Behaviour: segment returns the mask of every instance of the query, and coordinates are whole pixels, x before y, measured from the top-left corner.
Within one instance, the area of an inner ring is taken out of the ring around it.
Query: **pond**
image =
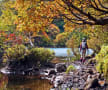
[[[9,76],[1,74],[0,75],[0,90],[50,90],[51,86],[48,80],[42,80],[37,77],[31,77],[28,79],[27,77],[17,76]]]
[[[71,56],[73,56],[73,52],[72,52],[71,48],[47,48],[49,49],[53,51],[54,51],[55,55],[55,56],[60,57],[64,57],[68,56],[67,51],[68,49],[71,53],[70,57]],[[93,54],[93,50],[92,49],[88,49],[86,55],[89,55]]]

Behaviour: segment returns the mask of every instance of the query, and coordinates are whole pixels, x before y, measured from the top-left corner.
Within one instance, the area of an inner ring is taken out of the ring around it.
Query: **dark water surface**
[[[0,75],[0,90],[51,90],[49,89],[53,86],[51,86],[48,80],[42,80],[37,77],[30,77],[16,76],[9,76],[1,74]]]

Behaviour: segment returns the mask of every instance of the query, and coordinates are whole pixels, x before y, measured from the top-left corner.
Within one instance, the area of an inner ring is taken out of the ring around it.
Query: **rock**
[[[104,87],[105,85],[105,80],[99,80],[98,82],[101,87]]]
[[[83,79],[81,81],[83,85],[85,82],[85,80]]]
[[[70,88],[74,85],[73,84],[72,82],[69,82],[67,86]]]
[[[56,75],[56,74],[55,70],[50,70],[49,75]]]
[[[106,82],[104,78],[104,75],[102,74],[97,73],[98,77],[98,82],[101,87],[105,87]]]
[[[63,78],[63,82],[61,82],[62,80],[61,81],[60,79],[53,81],[58,83],[55,84],[55,87],[58,87],[59,84],[62,89],[60,90],[65,90],[69,89],[71,90],[72,87],[72,90],[76,89],[81,90],[104,90],[105,86],[103,85],[105,85],[105,81],[102,79],[104,78],[102,75],[102,78],[99,78],[99,75],[96,70],[93,64],[95,63],[93,62],[92,62],[87,65],[82,64],[78,64],[78,60],[76,63],[73,64],[80,65],[81,69],[77,68],[79,69],[72,71],[72,74],[64,74],[63,70],[65,66],[66,65],[62,63],[56,64],[56,70],[58,70],[57,74],[55,75],[59,75],[64,76],[61,78]]]
[[[55,88],[59,87],[57,86],[60,85],[62,82],[63,84],[64,77],[62,76],[56,76],[54,81],[53,82]]]
[[[85,89],[95,88],[100,87],[98,77],[97,75],[88,75],[87,82],[86,80],[85,87],[86,85]]]
[[[78,65],[74,65],[74,66],[76,69],[80,69],[81,67]]]
[[[74,78],[73,81],[75,83],[76,83],[80,80],[78,78]]]
[[[56,75],[56,73],[54,69],[44,69],[46,70],[41,70],[40,74],[46,76]]]
[[[60,64],[56,64],[55,68],[56,72],[65,72],[67,68],[65,64],[63,63],[58,63]]]
[[[62,84],[62,88],[67,88],[67,84]]]
[[[98,79],[96,77],[91,83],[90,89],[91,88],[101,87],[100,86],[98,82]]]
[[[78,88],[79,85],[76,83],[74,83],[73,86],[74,88]]]
[[[78,87],[80,90],[84,90],[84,84],[83,84]]]

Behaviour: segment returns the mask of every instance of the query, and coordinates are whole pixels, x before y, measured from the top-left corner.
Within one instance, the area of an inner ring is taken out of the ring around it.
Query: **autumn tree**
[[[13,32],[15,29],[16,25],[14,23],[15,19],[16,21],[17,16],[17,12],[13,7],[12,9],[12,5],[15,3],[12,1],[7,1],[9,2],[6,1],[2,1],[4,2],[0,2],[1,11],[0,9],[1,13],[0,18],[0,31],[8,31]]]
[[[64,32],[62,33],[61,33],[57,35],[55,40],[53,41],[56,43],[57,47],[66,47],[66,42],[69,38],[69,32]]]
[[[52,24],[48,26],[48,29],[47,27],[45,31],[46,33],[50,39],[48,39],[48,38],[41,34],[42,32],[38,35],[37,34],[34,38],[35,46],[44,47],[55,47],[54,38],[55,40],[56,36],[60,33],[60,30],[59,29],[56,25]]]
[[[32,40],[33,37],[35,37],[41,33],[43,35],[48,38],[50,37],[47,34],[46,30],[51,24],[53,20],[53,18],[57,16],[55,9],[56,7],[54,6],[54,2],[50,1],[52,2],[47,1],[35,0],[16,0],[16,1],[13,7],[14,8],[18,11],[17,20],[15,22],[16,26],[17,24],[16,28],[18,31],[23,32],[24,32],[27,37],[28,38],[31,45],[32,46],[34,46]]]
[[[32,37],[34,37],[39,34],[43,34],[45,37],[49,38],[49,37],[46,30],[52,23],[55,19],[63,17],[65,23],[64,27],[65,31],[72,32],[73,32],[74,28],[76,28],[75,24],[85,25],[83,24],[98,25],[103,25],[107,24],[107,20],[108,12],[107,7],[106,7],[108,2],[104,0],[103,1],[101,0],[17,0],[12,2],[14,2],[14,3],[10,5],[6,4],[10,7],[9,8],[13,9],[14,13],[17,13],[17,15],[12,15],[16,17],[15,18],[12,23],[14,23],[15,26],[16,24],[16,30],[24,33],[22,34],[24,35],[28,38],[31,45],[33,45],[32,41]],[[84,26],[79,26],[77,25],[78,28]],[[61,35],[56,35],[59,36]]]
[[[108,6],[108,1],[106,0],[55,0],[58,5],[58,7],[62,7],[60,8],[58,8],[58,10],[61,15],[62,16],[68,20],[69,21],[73,23],[82,25],[82,24],[97,25],[104,25],[108,24],[108,9],[107,4]]]
[[[107,32],[108,26],[107,25],[103,26],[95,25],[97,26],[91,26],[93,27],[87,26],[83,29],[83,34],[84,32],[87,36],[88,34],[89,39],[88,40],[88,44],[89,48],[92,48],[97,54],[100,50],[102,45],[104,44],[108,44],[108,40],[107,35],[108,37],[108,30]]]
[[[13,42],[16,44],[16,42],[18,39],[17,34],[16,36],[17,32],[15,31],[16,25],[15,23],[14,25],[14,22],[17,18],[17,12],[13,7],[12,9],[12,5],[15,3],[12,1],[7,1],[9,2],[2,0],[4,1],[0,2],[0,8],[1,6],[0,12],[1,10],[0,21],[0,48],[2,52],[4,48],[8,47],[11,42],[11,46]]]
[[[44,2],[40,0],[36,1],[38,0],[32,0],[32,3],[31,0],[23,1],[25,0],[16,0],[16,6],[13,6],[18,10],[18,14],[19,18],[16,22],[17,24],[17,29],[21,31],[24,30],[22,31],[26,30],[24,31],[28,32],[26,31],[36,33],[38,34],[39,30],[40,31],[44,32],[46,28],[46,27],[50,25],[53,19],[52,18],[56,15],[52,14],[50,6],[51,7],[52,6],[53,8],[53,6],[49,4],[53,4],[49,2]]]

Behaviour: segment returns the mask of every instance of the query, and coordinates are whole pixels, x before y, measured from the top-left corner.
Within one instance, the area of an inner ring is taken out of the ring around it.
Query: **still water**
[[[0,90],[50,90],[51,86],[52,87],[49,82],[48,80],[42,80],[36,77],[30,78],[28,79],[27,77],[13,76],[8,76],[1,74],[0,75]]]
[[[73,56],[73,52],[72,52],[71,48],[47,48],[55,52],[55,56],[60,57],[64,57],[68,56],[67,52],[69,49],[70,53],[70,56]],[[86,53],[86,55],[90,55],[93,54],[94,51],[92,49],[88,49]]]

